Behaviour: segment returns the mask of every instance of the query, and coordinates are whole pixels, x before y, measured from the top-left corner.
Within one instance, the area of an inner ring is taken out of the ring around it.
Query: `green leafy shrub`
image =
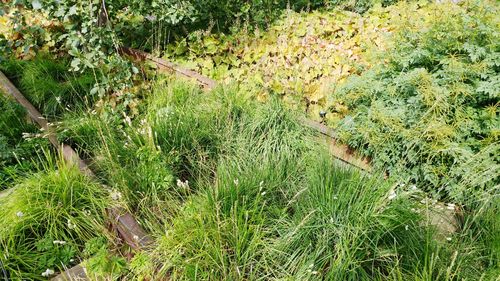
[[[83,263],[86,269],[87,276],[91,277],[92,279],[103,280],[118,280],[120,276],[126,272],[127,264],[126,260],[118,254],[109,250],[109,245],[104,237],[95,237],[86,242],[82,257],[86,259]]]
[[[496,85],[500,72],[500,34],[498,30],[499,22],[495,12],[497,6],[488,2],[472,2],[461,5],[435,4],[437,12],[419,21],[406,21],[394,39],[396,43],[392,50],[386,54],[388,63],[381,61],[378,65],[359,76],[349,78],[347,83],[338,87],[331,97],[332,103],[345,105],[350,110],[338,127],[342,139],[362,153],[374,157],[374,166],[385,169],[402,180],[410,180],[440,196],[448,196],[461,202],[473,200],[475,191],[486,191],[492,194],[498,193],[499,166],[499,108],[500,88]],[[474,181],[480,175],[482,181]]]

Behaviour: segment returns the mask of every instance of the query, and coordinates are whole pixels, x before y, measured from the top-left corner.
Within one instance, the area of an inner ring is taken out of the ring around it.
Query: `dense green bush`
[[[437,11],[420,21],[407,21],[394,39],[396,47],[382,55],[388,58],[360,76],[353,76],[332,95],[332,103],[343,104],[351,111],[342,121],[338,129],[343,140],[363,153],[373,157],[375,166],[386,170],[403,180],[410,180],[435,193],[450,196],[457,201],[474,200],[472,196],[477,190],[497,194],[500,175],[499,103],[500,99],[500,38],[497,6],[488,2],[476,1],[463,6],[455,5],[436,5]]]

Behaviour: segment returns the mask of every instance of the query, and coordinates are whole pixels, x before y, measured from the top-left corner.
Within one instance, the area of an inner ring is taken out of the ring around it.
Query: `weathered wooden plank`
[[[171,72],[174,72],[188,78],[195,79],[199,83],[206,89],[209,90],[213,89],[217,86],[217,82],[196,72],[182,67],[174,63],[165,60],[160,58],[155,57],[145,52],[129,48],[122,47],[121,50],[122,53],[132,57],[135,60],[140,61],[144,61],[148,60],[156,64],[159,70],[167,70]]]
[[[66,270],[60,274],[53,278],[50,279],[53,281],[84,281],[91,280],[87,275],[85,267],[81,265],[77,265],[73,267]]]
[[[121,238],[132,248],[135,250],[142,250],[146,249],[152,245],[154,241],[147,235],[143,229],[131,214],[125,210],[116,208],[108,210],[109,215],[112,219],[114,223],[113,224],[117,231],[121,234]]]
[[[34,122],[38,124],[41,129],[46,132],[46,135],[50,142],[59,150],[59,145],[55,136],[51,131],[48,122],[41,114],[19,91],[4,74],[4,73],[0,71],[0,89],[4,94],[11,98],[15,100],[26,110],[28,115]]]
[[[0,191],[0,199],[6,197],[7,197],[14,191],[12,190],[14,189],[10,188],[8,189],[7,189]]]
[[[318,141],[325,144],[328,148],[331,154],[341,161],[354,167],[369,173],[373,172],[372,170],[369,159],[365,157],[358,157],[354,151],[346,145],[337,143],[337,141],[326,134],[318,136]]]
[[[334,130],[318,122],[303,117],[298,120],[305,126],[329,138],[328,144],[332,156],[342,161],[355,167],[369,172],[371,171],[370,160],[367,158],[359,158],[354,151],[347,146],[338,143],[338,137]],[[186,69],[178,65],[163,59],[157,58],[145,52],[129,48],[122,48],[121,52],[132,57],[134,59],[140,61],[149,61],[155,63],[160,70],[168,69],[168,71],[177,73],[181,75],[195,80],[202,85],[205,90],[210,90],[216,87],[218,83],[214,80],[204,76],[194,71]]]

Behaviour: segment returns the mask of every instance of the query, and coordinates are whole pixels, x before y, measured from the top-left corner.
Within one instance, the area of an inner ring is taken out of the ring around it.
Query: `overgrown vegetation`
[[[4,269],[15,279],[45,280],[56,272],[79,262],[78,258],[81,254],[86,241],[94,237],[103,236],[106,232],[104,225],[105,208],[110,206],[109,195],[99,186],[81,174],[76,167],[69,167],[59,161],[56,168],[50,157],[42,170],[19,181],[8,196],[0,198],[0,215],[2,227],[0,231],[0,245],[2,254],[0,260]]]
[[[2,95],[0,98],[0,132],[0,190],[7,188],[13,183],[15,179],[23,176],[34,170],[38,165],[39,156],[42,156],[44,151],[47,152],[49,148],[47,141],[38,137],[39,132],[34,125],[28,123],[26,114],[22,108],[13,101]]]
[[[498,52],[499,26],[496,3],[489,1],[466,1],[460,4],[446,3],[400,3],[386,8],[376,7],[362,16],[344,11],[318,12],[303,14],[289,13],[267,31],[248,35],[246,30],[227,35],[215,35],[194,33],[186,39],[170,46],[167,50],[168,57],[221,81],[238,81],[242,92],[253,92],[258,99],[264,101],[274,94],[280,96],[290,107],[302,110],[311,118],[321,121],[337,129],[342,140],[363,154],[373,158],[375,167],[387,171],[402,181],[416,184],[437,196],[446,197],[457,202],[474,201],[486,194],[498,194],[499,163],[498,157],[500,146],[498,138],[499,116]]]
[[[446,195],[460,202],[477,199],[477,192],[486,192],[491,195],[497,195],[500,176],[499,104],[500,100],[500,46],[499,19],[494,6],[474,2],[463,7],[454,5],[446,6],[436,5],[436,15],[420,21],[407,20],[394,38],[397,43],[386,55],[388,63],[382,62],[359,76],[351,76],[346,83],[338,87],[331,97],[333,103],[347,107],[348,111],[338,126],[343,140],[363,153],[374,157],[374,164],[403,179],[410,180],[436,194]]]
[[[156,237],[157,247],[147,254],[141,254],[131,262],[127,278],[155,278],[224,280],[295,279],[403,280],[414,279],[451,280],[481,276],[489,278],[498,274],[496,251],[500,240],[493,230],[498,228],[498,217],[487,213],[498,209],[497,201],[492,197],[464,214],[457,233],[443,232],[429,216],[435,207],[426,201],[424,192],[415,187],[403,187],[347,169],[329,157],[324,147],[314,147],[312,138],[277,101],[262,106],[233,90],[220,89],[208,94],[182,83],[166,80],[168,86],[157,85],[135,121],[114,123],[94,115],[80,115],[80,121],[61,127],[68,138],[88,136],[75,143],[94,159],[94,165],[109,186],[116,189],[116,198],[130,202],[142,222]]]
[[[95,76],[90,72],[79,74],[69,72],[69,63],[66,58],[62,57],[58,58],[52,58],[47,54],[41,54],[30,61],[21,61],[13,59],[5,60],[0,63],[0,70],[2,71],[19,86],[20,91],[27,97],[34,106],[48,118],[52,119],[63,114],[64,112],[76,110],[92,106],[94,102],[97,98],[97,94],[89,94],[95,82]]]
[[[432,2],[359,0],[353,1],[105,1],[108,13],[103,15],[102,1],[61,1],[24,1],[6,10],[12,24],[1,44],[12,51],[0,67],[56,127],[58,140],[74,147],[97,175],[91,180],[52,156],[35,128],[24,119],[24,112],[10,100],[0,98],[0,183],[12,189],[0,196],[0,274],[9,273],[13,279],[41,280],[81,261],[90,279],[105,280],[496,280],[500,277],[499,122],[499,31],[498,3],[491,1]],[[154,51],[221,81],[221,86],[208,93],[187,82],[159,75],[149,64],[134,67],[118,53],[122,41]],[[317,142],[316,136],[297,121],[302,114],[335,128],[341,140],[372,159],[373,174],[355,170],[332,158],[327,148]],[[152,246],[138,253],[114,240],[106,228],[105,209],[117,205],[130,211],[153,238]]]

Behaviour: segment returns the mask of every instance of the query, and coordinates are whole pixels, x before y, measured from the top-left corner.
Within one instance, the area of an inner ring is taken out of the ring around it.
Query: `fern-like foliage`
[[[500,121],[499,117],[500,93],[500,41],[498,7],[487,1],[465,2],[461,5],[445,4],[436,5],[436,11],[423,20],[416,22],[407,21],[394,38],[397,43],[389,53],[383,54],[389,58],[358,76],[353,76],[333,93],[332,101],[348,106],[350,113],[337,125],[343,140],[363,153],[372,156],[377,167],[387,169],[392,174],[414,182],[439,196],[448,196],[455,200],[462,202],[484,192],[498,194],[500,181]]]

